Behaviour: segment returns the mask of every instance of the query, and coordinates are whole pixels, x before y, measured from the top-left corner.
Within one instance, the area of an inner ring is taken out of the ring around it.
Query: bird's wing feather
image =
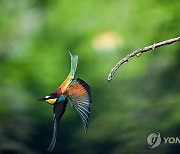
[[[78,60],[78,56],[76,55],[72,55],[70,51],[69,52],[71,59],[71,69],[69,74],[65,80],[65,81],[57,88],[62,90],[61,91],[63,94],[64,92],[71,83],[74,78],[77,67]]]
[[[70,51],[69,52],[71,59],[71,69],[69,74],[74,78],[76,72],[78,60],[78,55],[72,55]]]
[[[50,144],[48,148],[48,151],[52,151],[56,143],[57,136],[57,132],[58,124],[61,118],[65,112],[67,104],[67,98],[65,101],[58,103],[55,104],[53,108],[54,116],[54,123],[53,132],[53,136]]]
[[[88,128],[88,124],[90,111],[91,103],[91,91],[89,86],[86,82],[81,79],[77,79],[74,84],[69,86],[66,90],[64,94],[67,95],[68,99],[72,106],[73,107],[76,109],[80,116],[81,120],[82,120],[85,131],[86,132]]]

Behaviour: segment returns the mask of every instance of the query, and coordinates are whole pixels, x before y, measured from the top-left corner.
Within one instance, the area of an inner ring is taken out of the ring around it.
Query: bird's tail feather
[[[47,150],[48,151],[52,151],[54,148],[56,143],[57,135],[57,122],[55,118],[54,121],[54,125],[53,132],[53,136],[50,144]]]
[[[70,75],[74,78],[77,67],[78,59],[78,55],[72,55],[70,51],[69,52],[71,59],[71,66]]]

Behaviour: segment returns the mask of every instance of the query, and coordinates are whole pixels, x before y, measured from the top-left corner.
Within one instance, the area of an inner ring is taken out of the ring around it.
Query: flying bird
[[[54,127],[53,128],[53,134],[51,142],[47,150],[52,151],[55,146],[57,138],[57,134],[58,124],[60,120],[65,112],[67,105],[68,101],[71,105],[71,107],[75,108],[79,115],[83,123],[83,127],[87,133],[91,103],[92,102],[91,97],[91,90],[88,84],[83,80],[79,78],[76,79],[75,76],[76,68],[77,70],[78,56],[76,55],[72,55],[70,51],[69,53],[71,58],[71,69],[69,74],[63,83],[52,93],[38,100],[41,101],[45,101],[52,105],[53,105],[54,120],[53,123]]]

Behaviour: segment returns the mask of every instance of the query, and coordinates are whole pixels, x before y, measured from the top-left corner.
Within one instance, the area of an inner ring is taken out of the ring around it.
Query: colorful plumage
[[[52,140],[49,146],[48,151],[52,151],[54,147],[56,142],[57,136],[58,123],[65,112],[66,108],[68,102],[70,102],[71,106],[76,109],[83,123],[84,128],[87,133],[91,103],[92,102],[91,97],[91,90],[89,86],[86,82],[79,78],[75,80],[75,74],[77,67],[78,60],[78,56],[76,55],[72,55],[70,51],[71,63],[71,69],[69,74],[65,80],[56,90],[56,91],[38,100],[48,102],[48,103],[53,105],[54,120],[53,135]]]

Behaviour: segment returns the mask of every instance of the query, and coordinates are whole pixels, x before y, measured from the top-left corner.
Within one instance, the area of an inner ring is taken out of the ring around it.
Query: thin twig
[[[138,49],[134,51],[133,52],[122,59],[113,67],[109,74],[107,80],[110,82],[111,81],[113,76],[120,66],[124,63],[129,61],[129,59],[135,56],[140,56],[141,54],[150,50],[154,50],[154,49],[165,45],[172,44],[172,43],[180,41],[180,36],[178,37],[167,40],[157,43],[155,43],[152,45],[142,48]]]

